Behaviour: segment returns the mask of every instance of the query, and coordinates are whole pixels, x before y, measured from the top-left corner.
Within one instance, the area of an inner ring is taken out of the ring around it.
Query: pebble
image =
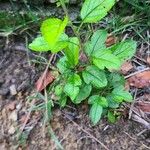
[[[17,93],[16,87],[15,84],[12,84],[10,87],[10,91],[11,95],[16,95]]]
[[[13,121],[17,121],[18,117],[17,115],[17,111],[15,110],[9,115],[9,119]]]
[[[13,126],[11,126],[8,131],[9,134],[12,135],[15,133],[15,127]]]

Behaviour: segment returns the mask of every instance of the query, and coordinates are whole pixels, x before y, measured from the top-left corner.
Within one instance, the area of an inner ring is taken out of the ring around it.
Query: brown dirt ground
[[[92,127],[88,117],[88,108],[86,104],[81,105],[83,106],[74,107],[76,106],[71,106],[65,109],[61,110],[56,107],[53,112],[53,117],[50,123],[55,135],[58,139],[65,150],[101,150],[106,149],[101,145],[104,144],[109,150],[145,150],[150,149],[150,133],[148,130],[142,134],[138,136],[139,133],[145,129],[139,124],[132,121],[128,120],[126,115],[119,120],[116,124],[109,124],[104,118],[96,127]],[[26,53],[12,50],[6,51],[0,50],[0,116],[0,150],[12,150],[16,149],[21,150],[21,147],[18,148],[19,141],[16,140],[17,130],[19,128],[22,126],[22,121],[27,112],[27,103],[26,99],[32,92],[34,84],[39,75],[34,65],[29,65],[28,60]],[[41,114],[36,111],[27,125],[26,129],[30,132],[24,149],[33,150],[52,150],[59,149],[53,140],[47,132],[45,127],[45,135],[43,135],[43,131]],[[12,84],[16,87],[17,94],[13,96],[10,92],[10,87]]]

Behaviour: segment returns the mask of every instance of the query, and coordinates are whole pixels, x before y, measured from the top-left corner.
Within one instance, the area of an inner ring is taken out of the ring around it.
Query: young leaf
[[[70,38],[69,37],[68,46],[64,51],[67,57],[68,61],[72,67],[73,66],[74,66],[78,64],[79,54],[79,42],[78,38],[74,37]]]
[[[114,114],[110,111],[108,111],[107,117],[109,122],[114,123],[116,122],[116,118]]]
[[[64,33],[62,34],[61,34],[58,40],[53,47],[50,48],[52,49],[50,49],[52,53],[56,53],[62,50],[67,47],[68,43],[68,36]]]
[[[62,85],[57,85],[55,88],[55,95],[60,96],[62,94],[63,90],[63,89]]]
[[[107,80],[104,72],[99,70],[96,66],[88,66],[85,71],[83,71],[82,75],[85,82],[85,83],[90,84],[91,84],[97,88],[105,87],[107,84]]]
[[[67,102],[67,97],[68,96],[64,95],[60,97],[59,102],[60,107],[65,107]]]
[[[74,74],[70,77],[69,78],[64,88],[64,93],[65,91],[66,95],[68,95],[75,104],[75,101],[74,101],[79,93],[79,87],[82,83],[82,80],[81,80],[79,75],[75,74]]]
[[[128,40],[121,42],[111,47],[110,48],[110,49],[113,53],[115,55],[122,61],[129,59],[133,56],[136,50],[137,45],[135,41],[131,40]]]
[[[81,85],[80,91],[76,99],[75,100],[76,105],[77,104],[81,103],[81,101],[85,100],[88,96],[89,98],[90,92],[91,94],[92,86],[90,85],[88,85],[84,83]]]
[[[85,1],[82,7],[81,12],[80,14],[82,19],[84,23],[94,23],[98,21],[99,21],[106,16],[108,12],[112,7],[115,3],[115,0],[85,0]]]
[[[92,106],[90,110],[90,114],[89,115],[94,126],[95,125],[96,125],[100,119],[103,111],[103,107],[101,105],[100,106],[98,102],[95,102]]]
[[[105,50],[103,51],[98,51],[94,53],[92,57],[93,59],[93,64],[99,68],[100,69],[104,69],[106,67],[108,69],[119,69],[121,65],[121,63],[119,59],[118,60],[117,56],[114,55],[110,52],[112,51]]]
[[[129,92],[125,91],[123,87],[121,86],[117,88],[116,88],[112,91],[112,95],[113,95],[115,101],[118,102],[122,102],[123,100],[127,102],[132,102],[132,98],[133,99],[131,94]]]
[[[117,102],[115,101],[113,96],[112,95],[108,95],[106,98],[108,102],[108,107],[115,109],[119,107],[119,102]]]
[[[40,51],[38,52],[45,51],[49,51],[51,49],[47,42],[46,42],[42,36],[35,38],[33,42],[32,40],[32,43],[29,44],[29,48],[35,51]]]
[[[73,103],[75,99],[79,93],[79,87],[77,86],[72,85],[74,84],[67,83],[64,88],[64,92],[67,93],[65,94],[71,98],[71,99]]]
[[[66,16],[65,19],[63,21],[59,19],[55,18],[51,18],[46,20],[42,23],[41,30],[43,36],[45,40],[49,45],[52,49],[53,49],[53,48],[63,32],[68,22],[68,18]]]
[[[82,84],[82,80],[81,80],[79,75],[78,74],[74,74],[70,76],[68,80],[69,83],[74,85],[75,86],[80,86]]]
[[[92,55],[92,53],[94,53],[96,51],[100,51],[101,49],[105,49],[106,48],[105,43],[105,42],[107,38],[107,32],[104,30],[96,30],[98,31],[94,32],[93,36],[91,37],[91,41],[88,41],[85,45],[85,51],[88,56]]]

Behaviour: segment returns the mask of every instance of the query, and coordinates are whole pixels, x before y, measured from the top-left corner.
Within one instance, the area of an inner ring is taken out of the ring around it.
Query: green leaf
[[[110,52],[112,51],[104,50],[102,51],[98,51],[94,53],[92,57],[93,59],[93,64],[99,68],[100,69],[104,69],[106,67],[108,69],[119,69],[121,65],[121,63],[119,59],[118,60],[117,56],[114,55]]]
[[[95,32],[94,33],[91,38],[91,41],[88,41],[85,45],[85,51],[88,56],[93,55],[91,54],[95,52],[96,51],[100,51],[98,50],[105,49],[106,48],[105,43],[105,42],[107,38],[107,32],[104,30],[98,30]]]
[[[35,38],[33,42],[32,40],[32,43],[29,44],[29,48],[35,51],[39,51],[40,52],[45,51],[49,51],[50,50],[50,46],[48,44],[44,39],[44,38],[40,36],[40,37]]]
[[[74,85],[75,86],[80,86],[82,83],[82,81],[79,75],[78,74],[74,74],[70,76],[68,80],[69,83]]]
[[[110,49],[113,53],[115,55],[122,61],[129,59],[133,56],[136,50],[137,45],[135,41],[131,40],[128,40],[121,42],[111,47],[110,48]]]
[[[108,95],[106,98],[108,102],[108,107],[113,108],[115,109],[119,107],[119,102],[117,102],[115,101],[113,96],[112,95]]]
[[[61,74],[66,73],[70,71],[70,69],[69,71],[70,67],[68,63],[68,61],[66,57],[62,57],[58,62],[57,65],[57,69],[58,67],[59,71]]]
[[[112,91],[112,95],[113,95],[115,101],[118,102],[122,102],[123,100],[127,102],[132,102],[132,98],[133,99],[131,94],[127,91],[125,91],[123,87],[119,86],[121,87],[116,88]]]
[[[116,122],[116,118],[114,114],[110,111],[108,111],[107,117],[109,122],[114,123]]]
[[[81,85],[80,91],[76,99],[75,100],[76,105],[77,104],[81,103],[81,101],[85,100],[88,96],[89,98],[90,92],[91,94],[92,86],[90,85],[88,85],[84,83]]]
[[[63,21],[59,19],[55,18],[51,18],[46,20],[42,23],[41,30],[43,36],[45,40],[49,45],[52,49],[53,49],[56,43],[60,37],[64,30],[68,22],[68,18],[66,16],[65,19]]]
[[[59,102],[60,107],[65,107],[67,102],[67,97],[68,96],[64,95],[60,97]]]
[[[55,88],[55,95],[60,96],[62,94],[63,90],[63,89],[62,85],[57,85]]]
[[[90,114],[89,115],[94,126],[95,125],[96,125],[101,118],[101,117],[103,110],[102,106],[100,105],[98,104],[100,103],[95,102],[92,106],[90,110]]]
[[[124,86],[125,85],[125,81],[124,77],[116,72],[112,72],[114,73],[110,73],[108,77],[108,79],[109,85],[114,87],[115,88],[119,87],[120,86]]]
[[[105,87],[107,84],[107,80],[104,72],[100,70],[95,66],[88,66],[85,71],[83,71],[82,75],[85,82],[85,83],[90,84],[91,84],[95,87],[98,88]]]
[[[79,42],[78,38],[74,37],[70,38],[69,39],[68,46],[64,51],[67,57],[68,61],[69,62],[71,66],[76,66],[78,64],[79,54]]]
[[[52,53],[56,53],[62,50],[67,47],[68,43],[68,36],[64,33],[60,35],[60,37],[53,47],[50,48],[52,49],[50,49]]]
[[[64,92],[67,93],[65,94],[71,98],[71,99],[73,103],[75,99],[79,93],[79,87],[72,85],[74,84],[67,83],[64,88]]]
[[[82,7],[81,12],[80,14],[82,19],[84,23],[91,23],[99,21],[106,16],[108,12],[112,7],[115,3],[115,0],[85,0],[85,1]]]
[[[104,97],[102,97],[98,95],[95,95],[91,96],[88,100],[88,104],[100,103],[98,104],[101,105],[103,107],[108,107],[108,103],[106,98]]]
[[[74,101],[79,93],[79,87],[82,83],[82,80],[81,80],[79,75],[75,74],[74,74],[70,77],[69,78],[64,88],[64,93],[65,91],[66,95],[70,97],[73,103],[74,102],[75,104],[75,101]]]

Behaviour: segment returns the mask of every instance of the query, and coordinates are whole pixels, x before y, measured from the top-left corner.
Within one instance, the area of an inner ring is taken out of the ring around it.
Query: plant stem
[[[68,12],[68,10],[65,4],[64,0],[60,0],[61,5],[64,11],[70,22],[71,27],[75,35],[78,39],[80,44],[80,48],[82,51],[82,41],[81,43],[80,34],[79,36],[78,31],[77,33],[72,22],[70,19]]]

